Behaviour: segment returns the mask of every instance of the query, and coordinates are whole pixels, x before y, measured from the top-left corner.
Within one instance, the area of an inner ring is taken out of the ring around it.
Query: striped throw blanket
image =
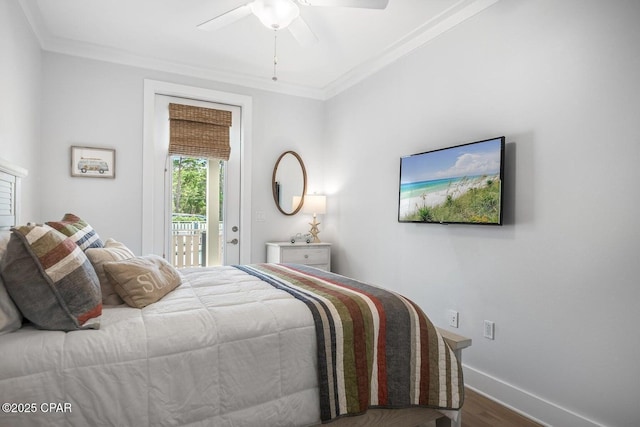
[[[275,287],[286,291],[307,305],[314,317],[317,339],[321,418],[323,423],[342,416],[364,413],[368,408],[399,408],[417,406],[445,409],[460,409],[463,399],[462,371],[453,352],[423,312],[411,301],[398,294],[335,274],[297,264],[255,264],[236,267],[269,283]]]

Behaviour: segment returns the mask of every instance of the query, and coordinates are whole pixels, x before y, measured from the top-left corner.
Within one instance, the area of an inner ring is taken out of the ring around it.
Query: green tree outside
[[[207,164],[206,159],[202,159],[183,157],[172,157],[173,169],[173,198],[172,208],[174,213],[197,215],[206,215],[206,186]]]

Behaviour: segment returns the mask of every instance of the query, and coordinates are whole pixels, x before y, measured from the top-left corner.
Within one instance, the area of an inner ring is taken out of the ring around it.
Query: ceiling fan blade
[[[202,23],[197,26],[200,30],[211,31],[217,30],[235,22],[251,14],[252,12],[249,3],[231,10],[216,17]]]
[[[312,6],[344,7],[362,8],[373,9],[384,9],[387,7],[389,0],[297,0],[300,4]]]
[[[303,19],[299,16],[291,22],[288,27],[287,27],[293,36],[300,45],[304,47],[312,45],[318,42],[318,38],[316,36],[311,30]]]

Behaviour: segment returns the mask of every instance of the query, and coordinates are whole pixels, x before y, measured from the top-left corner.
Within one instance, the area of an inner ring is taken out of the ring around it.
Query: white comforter
[[[160,301],[141,310],[123,306],[103,309],[100,329],[69,332],[41,331],[28,327],[0,337],[0,403],[8,403],[0,414],[0,426],[254,426],[307,425],[319,422],[315,335],[312,317],[306,306],[286,293],[232,267],[218,267],[214,276],[209,269],[187,270],[182,285]]]

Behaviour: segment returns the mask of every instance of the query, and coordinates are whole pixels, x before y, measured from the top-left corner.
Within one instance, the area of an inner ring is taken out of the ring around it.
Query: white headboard
[[[19,223],[20,219],[20,202],[21,178],[27,176],[28,170],[4,160],[0,158],[0,229],[6,229]]]

